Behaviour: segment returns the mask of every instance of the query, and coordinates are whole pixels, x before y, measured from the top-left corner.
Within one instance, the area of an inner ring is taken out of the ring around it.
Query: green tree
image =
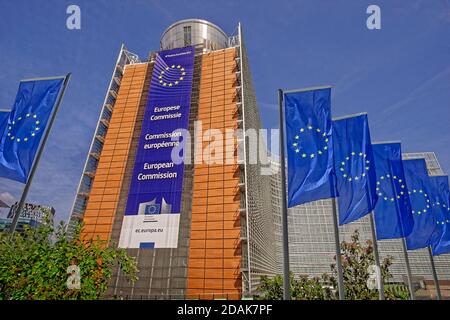
[[[321,279],[317,277],[309,278],[308,276],[302,275],[295,279],[294,274],[290,272],[290,279],[291,297],[295,300],[325,300],[333,298],[331,289],[323,285]],[[283,277],[280,275],[276,275],[275,277],[271,278],[262,275],[259,289],[262,294],[258,299],[269,300],[281,300],[283,297]]]
[[[370,277],[369,266],[375,265],[372,241],[367,240],[364,244],[360,242],[359,230],[355,230],[351,238],[351,242],[342,241],[341,246],[341,259],[343,270],[343,274],[346,300],[377,300],[379,297],[377,289],[369,289],[367,285],[367,281]],[[385,285],[385,296],[387,300],[403,299],[405,298],[404,292],[408,290],[403,286],[396,286],[397,290],[392,290],[392,286]],[[392,257],[389,256],[380,261],[380,267],[384,283],[387,283],[393,277],[388,268],[392,265]],[[337,272],[336,263],[331,264],[332,275],[324,275],[324,281],[331,283],[334,288],[337,288]],[[335,298],[337,298],[337,292],[335,292]]]
[[[347,300],[374,300],[378,299],[378,291],[375,289],[369,289],[367,285],[367,281],[370,275],[368,267],[375,264],[373,250],[373,246],[371,241],[366,241],[364,245],[359,239],[359,232],[356,230],[351,238],[351,242],[342,241],[341,246],[341,258],[344,274],[344,282],[346,297]],[[309,278],[309,277],[302,275],[295,279],[293,274],[290,275],[291,291],[291,295],[292,299],[310,300],[326,300],[338,298],[337,285],[337,276],[336,263],[331,264],[331,274],[325,274],[320,277]],[[260,298],[270,300],[278,300],[283,298],[283,279],[281,275],[277,275],[274,278],[262,277],[259,289],[261,293]],[[387,300],[402,299],[408,299],[408,294],[407,288],[403,285],[391,285],[387,284],[385,287],[385,295]],[[381,270],[385,284],[393,277],[388,268],[392,265],[392,257],[386,257],[381,263]]]
[[[52,223],[47,223],[37,228],[26,228],[22,234],[15,234],[12,241],[7,233],[0,233],[0,299],[99,299],[107,289],[108,281],[111,277],[114,266],[119,265],[122,272],[130,281],[136,281],[137,265],[134,259],[128,255],[123,249],[118,249],[103,240],[80,241],[80,234],[81,226],[78,227],[72,240],[68,239],[63,222],[55,229]],[[67,268],[74,264],[80,268],[81,278],[81,284],[80,289],[69,289],[67,285],[68,274]]]

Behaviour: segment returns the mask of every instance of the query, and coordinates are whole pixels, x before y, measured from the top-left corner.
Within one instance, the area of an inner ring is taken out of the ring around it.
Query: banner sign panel
[[[126,207],[119,243],[119,247],[128,248],[177,248],[184,168],[184,162],[177,164],[172,159],[172,148],[179,147],[182,142],[180,129],[188,130],[191,94],[195,51],[193,47],[187,47],[159,52],[156,56],[144,118]]]

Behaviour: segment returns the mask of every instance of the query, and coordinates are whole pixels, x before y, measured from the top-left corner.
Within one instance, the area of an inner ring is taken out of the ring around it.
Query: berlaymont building
[[[161,33],[160,48],[149,48],[148,57],[139,57],[122,45],[116,63],[112,68],[112,75],[82,174],[67,229],[72,233],[77,223],[84,222],[81,238],[109,240],[126,249],[138,262],[139,280],[131,285],[116,269],[106,297],[122,297],[130,299],[221,298],[237,299],[254,294],[262,275],[274,275],[277,270],[274,224],[269,176],[260,174],[261,164],[248,162],[249,149],[245,140],[239,137],[223,138],[231,143],[232,163],[206,164],[202,162],[187,162],[188,152],[184,151],[184,164],[175,163],[169,154],[181,141],[174,129],[184,129],[193,137],[198,134],[205,136],[210,128],[222,131],[228,129],[257,129],[261,126],[241,24],[230,35],[214,24],[204,20],[190,19],[176,22]],[[198,157],[198,150],[192,146],[192,154]],[[214,155],[224,158],[225,154]]]

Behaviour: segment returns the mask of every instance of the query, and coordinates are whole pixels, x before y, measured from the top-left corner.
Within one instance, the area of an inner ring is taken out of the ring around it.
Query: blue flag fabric
[[[337,193],[339,197],[339,221],[340,225],[346,224],[355,221],[371,212],[374,208],[377,201],[376,186],[376,175],[371,141],[367,114],[362,114],[333,121],[334,164],[335,168]]]
[[[436,218],[433,213],[431,199],[431,183],[427,171],[425,159],[414,159],[412,160],[403,160],[403,164],[405,172],[405,176],[411,203],[414,222],[413,230],[406,238],[407,249],[412,250],[424,248],[430,246],[432,242],[433,235],[436,231]]]
[[[448,253],[450,253],[450,196],[448,176],[431,176],[430,179],[432,187],[432,193],[431,200],[433,213],[436,217],[436,223],[437,229],[432,240],[432,251],[433,255],[438,255]]]
[[[410,199],[406,182],[402,160],[401,143],[375,143],[373,148],[376,172],[377,176],[376,189],[378,200],[374,210],[374,214],[376,227],[376,235],[378,240],[387,239],[403,238],[409,235],[412,231],[414,224]]]
[[[22,81],[19,86],[17,96],[9,117],[8,122],[4,129],[0,144],[0,177],[26,183],[30,171],[33,163],[36,152],[59,93],[64,81],[64,77],[41,80]]]
[[[4,132],[9,119],[10,111],[8,111],[0,110],[0,139],[1,137],[1,136]]]
[[[288,170],[288,207],[291,207],[316,200],[334,197],[333,156],[331,109],[330,103],[331,88],[285,93],[284,94],[287,150]]]

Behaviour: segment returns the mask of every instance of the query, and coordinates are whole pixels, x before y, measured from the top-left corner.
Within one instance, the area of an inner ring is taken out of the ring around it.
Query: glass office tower
[[[97,238],[123,243],[125,227],[123,221],[129,215],[127,203],[134,190],[136,165],[141,162],[141,139],[148,139],[144,131],[153,129],[147,114],[151,101],[172,96],[170,87],[179,87],[189,79],[188,119],[186,129],[191,137],[207,139],[212,128],[220,131],[257,129],[261,127],[241,25],[231,37],[217,26],[205,20],[191,19],[175,22],[162,33],[160,50],[149,53],[148,59],[142,60],[122,46],[105,99],[80,182],[67,229],[71,234],[78,222],[83,222],[82,239]],[[248,141],[240,134],[230,137],[224,136],[223,142],[230,143],[233,161],[210,165],[198,160],[204,153],[203,149],[191,146],[194,161],[185,161],[179,193],[180,206],[176,222],[172,222],[170,240],[149,241],[127,249],[138,260],[139,280],[133,285],[127,282],[116,269],[107,295],[138,299],[144,298],[240,298],[255,292],[261,275],[273,275],[276,271],[274,231],[271,202],[270,177],[260,174],[262,162],[250,163]],[[164,202],[160,205],[151,201],[138,205],[144,223],[157,221],[171,206]],[[160,63],[188,53],[193,55],[192,68],[188,69],[177,63],[161,68]],[[162,151],[156,149],[146,151],[147,156],[158,158]],[[178,78],[170,80],[175,73]],[[225,158],[225,152],[218,157]]]

